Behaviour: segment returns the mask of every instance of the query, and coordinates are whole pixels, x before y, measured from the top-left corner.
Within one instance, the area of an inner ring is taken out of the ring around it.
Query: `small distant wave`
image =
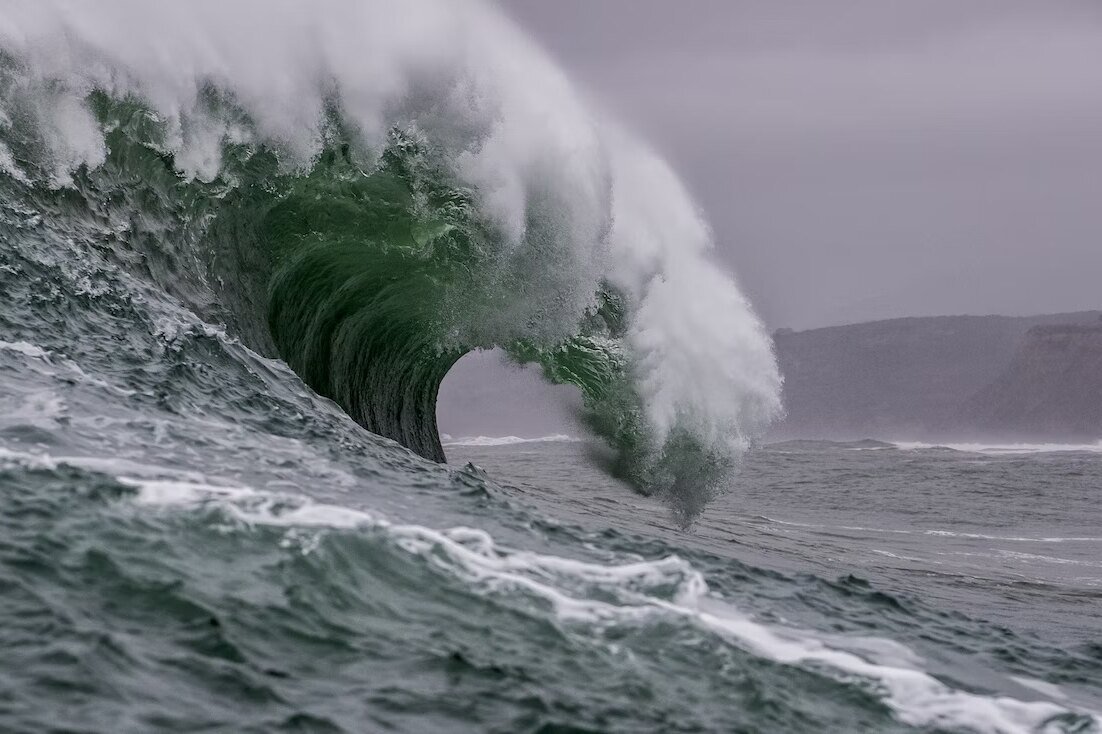
[[[1070,559],[1061,557],[1012,551],[1006,549],[997,551],[1002,557],[1018,561],[1062,565],[1067,565],[1084,566],[1098,568],[1102,568],[1102,562]]]
[[[1102,439],[1094,443],[1079,444],[1041,443],[990,444],[980,443],[950,443],[894,442],[893,445],[900,450],[912,450],[945,449],[967,453],[1012,455],[1019,454],[1070,452],[1102,453]]]
[[[851,531],[855,532],[904,535],[920,535],[977,540],[990,540],[1010,542],[1037,543],[1091,543],[1102,542],[1102,536],[1056,536],[1036,537],[997,535],[954,531],[939,529],[915,529],[883,528],[843,525],[833,525],[788,521],[762,515],[756,518],[771,524],[825,531]]]
[[[1102,537],[1088,536],[1060,537],[1035,537],[1005,536],[974,533],[959,532],[944,530],[926,530],[923,534],[937,536],[1017,542],[1059,543],[1068,542],[1102,542]]]
[[[564,434],[555,434],[546,436],[531,438],[512,436],[495,437],[485,436],[450,438],[446,436],[443,445],[450,446],[489,447],[531,443],[567,443],[578,442],[582,440],[578,438]]]
[[[864,450],[880,450],[897,448],[897,444],[871,439],[866,439],[851,441],[838,441],[822,439],[794,439],[768,444],[770,449],[780,451],[787,451],[791,450],[802,451]]]
[[[795,439],[768,444],[769,449],[779,451],[793,450],[804,451],[834,451],[839,450],[862,451],[897,450],[907,451],[930,450],[956,451],[966,453],[1011,455],[1040,453],[1073,452],[1102,453],[1102,439],[1092,443],[990,443],[970,442],[938,443],[914,441],[885,441],[870,439],[851,441],[837,441],[821,439]]]

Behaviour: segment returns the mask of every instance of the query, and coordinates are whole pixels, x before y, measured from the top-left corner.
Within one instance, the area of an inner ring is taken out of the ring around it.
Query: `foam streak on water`
[[[154,506],[209,507],[213,502],[238,522],[292,527],[373,528],[382,530],[398,548],[425,558],[429,563],[485,593],[538,597],[547,603],[555,617],[567,623],[598,626],[647,624],[649,620],[670,616],[683,619],[761,657],[783,664],[826,668],[843,679],[867,680],[906,724],[966,730],[988,734],[1025,734],[1050,730],[1048,726],[1068,711],[1056,703],[1019,701],[1009,697],[976,695],[952,689],[911,664],[918,659],[911,651],[885,641],[871,641],[881,649],[892,650],[888,660],[875,661],[845,647],[845,638],[828,639],[805,630],[771,627],[749,618],[721,599],[712,596],[702,575],[682,560],[672,556],[659,561],[602,565],[500,547],[486,531],[461,526],[440,531],[416,525],[395,525],[356,510],[314,503],[305,498],[264,496],[245,488],[231,488],[189,483],[123,479],[140,490],[135,501]],[[594,588],[600,589],[610,601],[587,598]],[[1057,687],[1048,687],[1047,696],[1063,698]],[[1102,725],[1102,718],[1089,713],[1093,726]],[[869,640],[858,640],[858,647],[869,645]]]
[[[894,641],[818,633],[810,630],[764,623],[739,611],[735,605],[710,591],[702,573],[674,555],[659,560],[604,564],[501,546],[486,530],[460,526],[439,530],[415,524],[394,523],[366,511],[316,501],[298,494],[275,494],[198,475],[178,477],[171,470],[111,459],[52,456],[8,451],[0,456],[0,467],[56,471],[67,466],[120,474],[117,481],[137,493],[129,501],[153,511],[217,513],[224,519],[212,521],[242,528],[268,526],[286,529],[285,541],[304,554],[314,552],[326,531],[366,533],[380,538],[392,551],[411,554],[473,593],[486,594],[528,614],[545,614],[597,643],[613,629],[654,626],[672,620],[691,625],[725,643],[782,665],[806,668],[866,687],[895,711],[899,721],[913,725],[1005,734],[1063,730],[1055,726],[1067,713],[1062,690],[1041,680],[1028,686],[1055,702],[1026,702],[1006,696],[979,695],[954,689],[922,670],[922,658]],[[303,530],[313,531],[315,536],[303,537]],[[1079,719],[1081,727],[1091,719]]]

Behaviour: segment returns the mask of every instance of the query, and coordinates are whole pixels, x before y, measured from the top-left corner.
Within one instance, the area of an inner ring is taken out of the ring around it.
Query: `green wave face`
[[[164,132],[140,103],[96,94],[93,105],[107,134],[109,153],[103,166],[77,174],[82,211],[69,216],[87,217],[105,202],[119,201],[117,214],[135,225],[119,245],[163,266],[139,275],[175,293],[212,320],[224,322],[257,351],[280,356],[317,392],[334,400],[361,425],[437,462],[445,460],[436,425],[435,405],[440,383],[454,363],[469,350],[501,347],[518,363],[538,363],[549,381],[575,385],[581,390],[591,429],[621,450],[620,473],[647,487],[637,464],[647,450],[640,402],[631,385],[628,360],[623,345],[626,307],[623,296],[607,285],[592,294],[592,306],[578,313],[568,335],[528,328],[546,313],[525,291],[541,284],[544,264],[528,257],[502,267],[503,244],[491,225],[480,220],[474,194],[458,185],[426,144],[394,130],[383,153],[372,161],[340,138],[339,121],[333,120],[333,140],[306,173],[282,171],[276,151],[244,146],[225,148],[223,172],[211,183],[180,179],[173,156],[158,151]],[[73,193],[38,191],[61,201]],[[541,236],[537,212],[529,230]]]
[[[276,350],[316,391],[335,400],[362,425],[438,462],[445,460],[434,418],[439,384],[456,361],[469,350],[501,346],[516,363],[537,363],[550,383],[575,385],[582,395],[587,425],[617,450],[616,474],[651,492],[661,483],[670,490],[683,474],[674,464],[700,452],[689,440],[669,447],[655,461],[624,345],[627,305],[623,296],[607,284],[595,293],[593,305],[578,317],[573,335],[552,343],[534,338],[500,340],[479,331],[485,315],[509,309],[509,293],[500,290],[500,282],[482,277],[493,270],[499,249],[492,230],[476,221],[470,193],[439,184],[448,174],[425,166],[425,152],[396,133],[376,169],[368,175],[347,160],[347,152],[329,151],[308,176],[298,179],[266,210],[257,236],[271,250],[274,265],[268,280],[268,324]]]
[[[332,398],[367,429],[388,437],[435,461],[445,460],[436,428],[435,405],[440,382],[467,347],[448,338],[453,329],[445,319],[445,307],[474,265],[474,250],[483,234],[467,219],[468,203],[459,192],[421,187],[408,159],[391,148],[377,170],[367,175],[330,151],[307,177],[293,181],[289,191],[271,205],[262,220],[258,235],[273,254],[274,266],[268,280],[267,322],[279,354],[318,392]]]
[[[273,266],[268,281],[267,319],[277,352],[318,392],[332,398],[367,429],[394,439],[428,459],[445,460],[436,426],[435,405],[440,383],[454,363],[471,349],[502,347],[515,361],[540,363],[548,380],[579,387],[594,430],[625,450],[639,451],[639,399],[632,391],[622,345],[622,307],[619,296],[607,287],[594,295],[594,307],[579,315],[574,334],[557,342],[495,338],[483,325],[512,306],[500,280],[491,278],[501,249],[491,229],[477,221],[469,192],[441,184],[448,174],[425,164],[426,152],[397,133],[375,170],[368,174],[346,160],[347,152],[329,151],[308,175],[298,179],[266,209],[258,231],[259,240],[272,252]]]

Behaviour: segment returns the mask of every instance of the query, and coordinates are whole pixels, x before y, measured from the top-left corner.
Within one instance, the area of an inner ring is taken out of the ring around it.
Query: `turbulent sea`
[[[42,2],[8,3],[0,17],[0,732],[982,732],[1099,732],[1102,707],[1102,519],[1096,502],[1102,474],[1098,446],[1013,448],[807,443],[761,446],[761,435],[781,412],[779,376],[768,335],[731,275],[712,263],[713,234],[675,174],[646,146],[583,101],[558,67],[490,4],[465,0]],[[463,354],[492,348],[579,392],[583,440],[440,440],[434,412],[441,381]]]
[[[1102,704],[1102,541],[1097,496],[1102,467],[1098,453],[982,454],[938,448],[911,449],[813,443],[769,446],[749,456],[738,488],[707,507],[689,533],[678,529],[666,504],[637,494],[599,469],[600,447],[576,441],[446,446],[454,463],[440,467],[375,439],[326,403],[286,393],[302,412],[268,415],[266,429],[207,418],[192,425],[140,415],[92,418],[76,414],[72,393],[84,380],[60,354],[8,347],[1,362],[8,390],[14,373],[50,375],[57,388],[23,398],[20,419],[5,418],[2,481],[0,729],[5,731],[586,732],[1096,732]],[[279,366],[253,363],[257,379],[294,382]]]

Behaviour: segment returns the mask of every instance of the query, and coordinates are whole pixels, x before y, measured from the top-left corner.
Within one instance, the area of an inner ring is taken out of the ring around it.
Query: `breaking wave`
[[[132,283],[135,297],[154,288],[263,353],[284,359],[314,390],[332,399],[362,425],[438,462],[445,458],[434,416],[438,388],[447,371],[467,351],[500,347],[518,362],[539,364],[548,380],[580,388],[590,429],[618,450],[617,471],[644,491],[667,494],[689,516],[720,488],[740,455],[780,411],[778,374],[769,338],[730,276],[709,261],[714,237],[679,181],[659,157],[582,102],[560,70],[492,7],[481,3],[428,0],[330,0],[309,4],[251,1],[162,4],[119,0],[96,4],[53,2],[13,5],[0,20],[0,198],[15,247],[81,247],[105,254]]]

